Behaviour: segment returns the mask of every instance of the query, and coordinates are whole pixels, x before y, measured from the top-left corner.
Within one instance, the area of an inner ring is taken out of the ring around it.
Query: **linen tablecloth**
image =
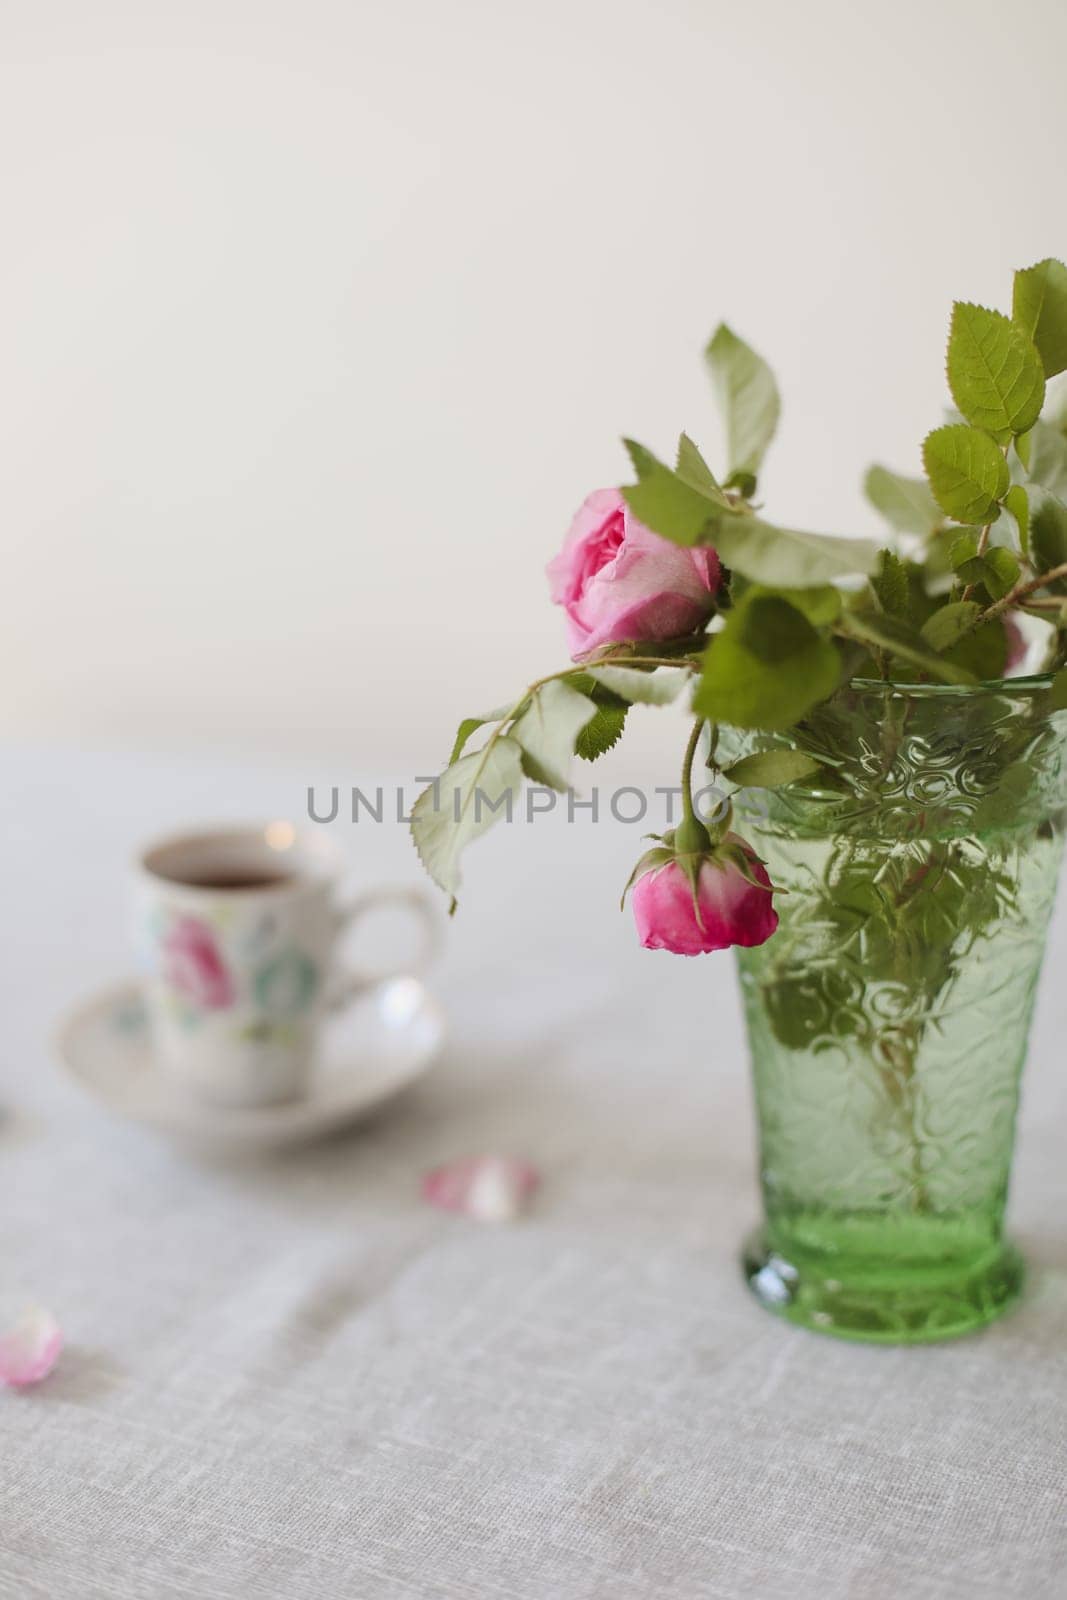
[[[61,1074],[49,1038],[67,1005],[128,969],[123,873],[137,839],[190,820],[303,814],[309,782],[373,785],[373,774],[25,748],[3,758],[0,1197],[3,1291],[40,1299],[60,1317],[69,1343],[55,1374],[35,1391],[0,1393],[0,1597],[13,1600],[535,1600],[1061,1600],[1067,1592],[1067,1097],[1063,1068],[1067,924],[1055,921],[1028,1074],[1010,1215],[1033,1266],[1022,1308],[983,1334],[942,1346],[903,1350],[842,1344],[781,1325],[750,1301],[737,1270],[738,1240],[758,1213],[752,1122],[738,1002],[729,957],[684,960],[641,952],[612,905],[638,851],[640,827],[559,819],[498,830],[470,852],[467,891],[433,986],[451,1018],[447,1051],[434,1073],[370,1124],[314,1147],[244,1162],[182,1153],[147,1131],[109,1119]],[[419,1199],[419,1176],[435,1162],[476,1150],[517,1152],[543,1169],[543,1189],[524,1221],[495,1228],[432,1211]],[[335,823],[359,883],[420,878],[404,829]]]

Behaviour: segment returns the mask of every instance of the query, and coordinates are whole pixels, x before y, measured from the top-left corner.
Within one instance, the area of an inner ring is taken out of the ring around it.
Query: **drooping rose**
[[[163,940],[163,969],[166,980],[178,992],[203,1009],[224,1009],[232,1005],[235,997],[233,981],[219,951],[211,927],[195,917],[178,917]]]
[[[581,659],[606,645],[639,641],[664,641],[696,632],[710,616],[720,579],[720,563],[711,548],[685,549],[670,543],[636,520],[617,488],[597,490],[587,498],[574,519],[563,547],[547,568],[552,600],[566,609],[569,648],[574,659]]]
[[[740,848],[746,861],[748,878],[726,850],[720,859],[710,856],[700,862],[697,881],[696,904],[688,875],[676,859],[651,869],[638,878],[633,889],[633,909],[640,940],[645,949],[662,949],[686,956],[708,953],[735,945],[749,947],[762,944],[775,932],[779,919],[773,905],[770,879],[757,857],[737,834],[727,834],[722,844]]]

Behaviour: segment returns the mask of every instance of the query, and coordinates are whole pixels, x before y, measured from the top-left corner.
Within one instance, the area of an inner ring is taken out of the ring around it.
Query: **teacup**
[[[265,1106],[306,1094],[316,1056],[318,1034],[325,1015],[399,973],[345,971],[336,964],[338,936],[370,911],[395,903],[413,910],[422,922],[421,951],[403,967],[408,974],[422,970],[436,945],[437,917],[419,889],[383,888],[343,903],[337,889],[345,861],[327,836],[302,831],[286,820],[259,825],[222,827],[178,835],[150,845],[138,858],[136,873],[138,943],[144,956],[146,1005],[160,1062],[197,1094],[225,1107]]]

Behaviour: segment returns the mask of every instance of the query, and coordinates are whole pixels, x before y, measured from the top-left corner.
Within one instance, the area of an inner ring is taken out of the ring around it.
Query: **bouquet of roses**
[[[725,419],[727,471],[717,478],[690,437],[682,433],[672,467],[632,440],[625,441],[637,482],[591,493],[548,569],[552,599],[564,609],[572,664],[529,685],[508,707],[461,722],[446,771],[417,799],[412,832],[424,866],[455,903],[462,849],[509,809],[524,779],[566,791],[573,757],[593,762],[620,740],[631,704],[663,705],[689,695],[694,719],[681,766],[681,823],[657,838],[634,869],[632,903],[642,944],[687,955],[763,943],[777,928],[773,885],[752,846],[733,829],[733,793],[815,781],[825,763],[803,749],[806,720],[859,679],[968,685],[1001,679],[1019,666],[1025,648],[1019,618],[1041,619],[1029,652],[1040,670],[1060,669],[1067,658],[1067,415],[1046,398],[1046,381],[1067,369],[1067,266],[1049,259],[1016,273],[1011,316],[961,301],[952,310],[946,373],[956,409],[922,444],[925,477],[905,477],[874,465],[865,478],[866,494],[890,526],[886,545],[792,529],[767,520],[758,498],[758,475],[779,421],[777,383],[761,357],[722,324],[704,353]],[[797,737],[722,766],[717,759],[719,726]],[[693,799],[693,764],[705,728],[708,765],[725,798],[711,817],[698,815]],[[1067,670],[1049,689],[1049,710],[1067,705]]]

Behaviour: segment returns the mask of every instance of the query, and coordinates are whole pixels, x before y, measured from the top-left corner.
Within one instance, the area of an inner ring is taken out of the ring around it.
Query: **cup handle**
[[[428,894],[417,888],[383,888],[366,892],[335,910],[337,934],[350,929],[365,915],[386,906],[401,906],[413,912],[422,926],[420,942],[413,957],[394,968],[371,973],[348,970],[336,971],[327,992],[326,1003],[328,1010],[340,1009],[368,991],[401,976],[420,976],[437,956],[441,943],[441,924],[436,908]]]

